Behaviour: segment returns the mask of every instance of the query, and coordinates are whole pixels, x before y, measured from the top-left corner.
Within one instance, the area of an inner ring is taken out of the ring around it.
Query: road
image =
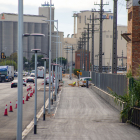
[[[7,82],[3,83],[0,83],[0,119],[0,140],[14,140],[16,139],[17,125],[17,109],[15,109],[16,102],[17,98],[17,88],[11,88],[11,82]],[[33,94],[33,98],[32,96],[29,100],[30,101],[25,101],[25,104],[23,104],[23,131],[29,123],[30,123],[34,116],[34,98],[35,96]],[[44,91],[37,91],[37,113],[43,105],[44,97]],[[38,82],[37,89],[42,88],[45,86],[41,84],[43,80],[44,79],[37,79],[37,84]],[[27,88],[28,87],[23,86],[23,96],[25,100],[26,100]],[[8,108],[8,116],[4,116],[4,112],[6,104],[7,104]],[[12,102],[13,112],[9,112],[10,102],[10,101]],[[46,92],[46,100],[48,97],[48,92]],[[31,84],[33,87],[33,83],[28,83],[27,85]]]
[[[45,121],[39,120],[38,125],[37,133],[35,136],[33,133],[33,128],[31,131],[24,140],[140,140],[140,133],[139,129],[127,123],[121,123],[119,119],[119,112],[114,108],[110,105],[93,91],[89,88],[81,87],[71,87],[67,84],[73,82],[77,80],[70,81],[69,79],[63,78],[64,84],[62,91],[60,94],[60,99],[57,108],[56,114],[53,114],[53,117],[48,117]]]

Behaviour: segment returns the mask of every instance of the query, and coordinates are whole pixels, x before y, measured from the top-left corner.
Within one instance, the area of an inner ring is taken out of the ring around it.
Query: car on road
[[[35,78],[30,76],[31,77],[27,77],[26,80],[27,84],[29,82],[33,82],[34,83],[35,82]]]
[[[86,82],[88,79],[88,85],[91,84],[91,77],[81,77],[79,82],[79,86],[83,86],[81,87],[86,86]]]
[[[18,80],[13,80],[11,83],[11,88],[16,87],[17,87],[18,84]],[[23,78],[23,85],[26,86],[26,80],[27,79]]]

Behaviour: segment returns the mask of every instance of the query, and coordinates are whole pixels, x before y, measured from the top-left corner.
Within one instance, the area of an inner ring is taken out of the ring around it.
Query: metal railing
[[[120,95],[124,95],[125,92],[126,94],[127,86],[127,79],[125,75],[120,75],[112,74],[102,73],[92,72],[91,76],[92,78],[92,83],[99,88],[100,88],[105,91],[108,92],[109,92],[109,88],[110,89],[116,93],[116,94]]]
[[[131,109],[128,115],[128,121],[129,119],[131,123],[139,127],[140,129],[140,108],[134,107],[132,108]]]
[[[82,76],[80,77],[90,77],[90,73],[91,72],[87,71],[80,70],[81,73],[82,71]]]

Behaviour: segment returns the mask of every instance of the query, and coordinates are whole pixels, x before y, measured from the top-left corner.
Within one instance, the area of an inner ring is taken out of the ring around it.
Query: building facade
[[[23,40],[23,56],[30,60],[33,54],[31,51],[31,49],[35,49],[36,48],[41,49],[41,52],[37,54],[42,55],[49,57],[49,26],[50,22],[45,20],[50,20],[50,6],[44,6],[38,8],[39,14],[37,15],[23,15],[23,23],[24,21],[23,28],[23,33],[38,33],[45,34],[45,37],[34,37],[36,36],[24,37]],[[0,15],[0,51],[5,53],[6,56],[10,56],[12,53],[17,52],[18,46],[17,47],[18,39],[18,14],[7,13],[3,13],[1,14]],[[51,45],[52,60],[56,58],[56,45],[57,39],[56,37],[52,37],[52,47]],[[59,32],[58,34],[61,42],[63,41],[63,32]],[[51,25],[52,27],[52,35],[57,33],[54,30],[54,23],[53,21]],[[54,20],[54,7],[52,7],[52,15],[51,19]]]
[[[95,66],[99,66],[99,30],[100,32],[99,12],[91,10],[92,11],[86,10],[84,10],[77,13],[73,13],[74,21],[76,20],[78,22],[74,22],[74,32],[75,34],[73,36],[77,42],[81,39],[78,38],[82,37],[82,34],[86,31],[87,34],[87,30],[84,28],[87,28],[87,23],[92,24],[92,14],[94,14],[94,54],[94,64]],[[102,66],[111,66],[112,64],[112,45],[113,39],[112,41],[113,33],[113,13],[105,13],[104,11],[103,15],[104,21],[103,19],[102,36],[102,53],[105,55],[102,55]],[[127,51],[126,40],[123,39],[121,35],[122,34],[127,32],[127,26],[119,25],[117,27],[117,66],[120,67],[125,67],[127,64]],[[91,31],[90,31],[89,50],[91,53],[90,59],[90,63],[91,63],[92,51],[92,41],[91,36],[92,38]],[[74,44],[74,42],[69,42],[72,44]],[[87,42],[86,44],[86,51],[87,49]],[[90,26],[90,30],[91,30],[91,24]],[[66,37],[65,40],[68,40]],[[72,39],[71,41],[73,41]]]

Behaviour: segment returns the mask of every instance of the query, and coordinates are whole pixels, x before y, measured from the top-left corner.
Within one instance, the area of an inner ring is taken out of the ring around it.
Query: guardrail
[[[131,109],[128,115],[128,120],[130,120],[130,124],[131,122],[134,126],[135,125],[140,128],[140,108],[136,107],[135,107],[131,108]]]

